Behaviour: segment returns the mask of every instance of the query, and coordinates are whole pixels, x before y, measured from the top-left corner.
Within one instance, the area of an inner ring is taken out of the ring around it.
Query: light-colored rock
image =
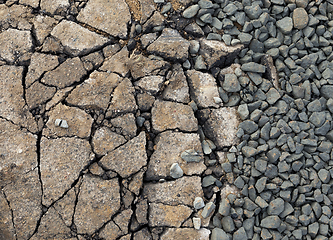
[[[200,47],[199,54],[202,55],[207,65],[208,70],[209,69],[213,67],[218,67],[222,68],[232,63],[233,61],[237,56],[237,54],[245,47],[242,45],[238,44],[234,46],[227,46],[224,42],[215,40],[211,40],[201,39],[200,42]]]
[[[168,228],[162,235],[160,239],[162,240],[177,239],[182,239],[201,240],[209,240],[209,236],[211,232],[210,230],[203,228],[199,230],[198,230],[191,228]]]
[[[118,173],[121,177],[126,178],[133,174],[137,172],[144,166],[147,164],[147,158],[145,146],[146,146],[146,137],[144,132],[141,132],[138,136],[129,141],[122,146],[110,152],[99,161],[107,168]]]
[[[192,220],[193,220],[193,225],[196,230],[199,230],[201,226],[201,219],[199,218],[194,217]]]
[[[74,89],[69,95],[66,100],[70,104],[75,105],[80,107],[102,109],[104,112],[107,109],[113,90],[123,79],[116,74],[95,71],[91,73],[88,79]]]
[[[17,171],[20,174],[25,174],[38,166],[37,160],[36,145],[37,137],[25,130],[21,130],[19,126],[15,125],[10,122],[0,118],[0,157],[1,161],[0,168],[1,181],[0,185],[16,180],[11,175]]]
[[[149,162],[148,167],[146,174],[146,180],[158,180],[162,178],[170,177],[170,168],[173,163],[178,163],[185,175],[199,175],[207,169],[203,161],[197,162],[188,163],[184,161],[181,157],[182,152],[188,149],[193,149],[199,153],[202,161],[203,160],[202,151],[200,140],[198,134],[183,133],[179,132],[166,131],[158,135],[156,143],[155,150]]]
[[[210,74],[206,73],[204,73],[194,70],[190,70],[186,72],[186,74],[188,78],[190,90],[190,94],[192,98],[198,106],[199,108],[203,108],[212,107],[218,108],[221,104],[216,104],[214,97],[218,98],[219,94],[215,78]]]
[[[117,147],[121,145],[126,142],[126,139],[122,136],[118,134],[113,132],[107,127],[103,127],[95,131],[92,141],[94,152],[100,155],[104,155],[113,150]]]
[[[97,49],[109,42],[110,41],[106,38],[79,25],[79,24],[70,21],[64,20],[52,29],[51,35],[60,41],[63,46],[65,51],[69,54],[73,56],[79,56],[84,55]]]
[[[14,123],[29,129],[32,133],[37,131],[37,126],[35,121],[25,105],[25,101],[23,98],[23,88],[22,84],[23,72],[23,67],[9,66],[0,66],[0,100],[1,98],[0,107],[0,115],[1,117],[14,122]]]
[[[183,206],[182,205],[176,206],[171,206],[159,203],[151,203],[149,206],[149,226],[152,227],[164,226],[175,227],[180,227],[183,222],[191,215],[192,211],[189,207]]]
[[[67,8],[70,6],[69,0],[41,0],[40,4],[41,10],[45,11],[53,15],[56,14],[66,13]]]
[[[49,16],[45,15],[36,15],[33,19],[32,21],[34,26],[33,31],[36,37],[37,43],[40,45],[42,45],[45,39],[51,32],[53,28],[58,22],[57,20]]]
[[[172,61],[179,61],[184,62],[188,57],[188,50],[190,45],[189,41],[188,41],[181,36],[178,31],[170,28],[166,28],[164,29],[163,29],[162,33],[158,39],[148,46],[147,51],[152,54],[158,55],[164,58],[165,59]]]
[[[206,137],[212,140],[217,147],[220,148],[227,146],[238,145],[239,140],[236,136],[237,129],[239,124],[239,120],[237,116],[237,112],[236,108],[230,108],[224,107],[219,109],[212,109],[208,114],[208,118],[203,125],[203,129]]]
[[[136,204],[136,208],[135,215],[137,220],[139,224],[147,224],[148,222],[147,218],[148,214],[148,203],[146,199],[145,199],[143,200],[142,200]]]
[[[103,31],[115,37],[123,38],[123,39],[127,37],[127,24],[131,21],[131,17],[128,6],[124,0],[90,0],[87,4],[80,12],[77,18],[79,22],[83,22],[93,27]]]
[[[132,209],[126,209],[119,213],[114,219],[114,221],[120,229],[122,234],[123,235],[128,233],[128,227],[130,223],[131,218],[133,213]]]
[[[189,92],[189,88],[187,82],[186,77],[180,64],[177,64],[173,66],[173,70],[169,80],[167,80],[168,84],[166,84],[166,86],[162,94],[163,99],[166,100],[174,101],[182,103],[189,103],[190,99]]]
[[[100,70],[104,71],[113,72],[120,74],[123,77],[125,77],[129,71],[128,67],[129,53],[126,46],[123,49],[114,55],[113,55],[105,60],[103,64],[100,68]]]
[[[197,120],[194,115],[192,108],[188,105],[168,101],[164,101],[156,100],[152,109],[152,125],[155,132],[161,132],[165,130],[178,129],[189,132],[193,131],[197,131],[198,127]]]
[[[162,76],[146,76],[135,82],[134,85],[139,87],[147,92],[151,94],[155,94],[159,92],[163,85],[165,78]]]
[[[69,107],[60,103],[51,110],[51,111],[46,114],[49,116],[46,126],[43,131],[43,136],[54,137],[71,137],[76,136],[82,138],[88,138],[91,133],[91,128],[93,121],[92,117],[84,111],[78,108],[74,107]],[[54,124],[56,119],[66,120],[69,128],[64,128],[58,127]]]
[[[37,81],[36,81],[27,89],[26,90],[26,101],[29,108],[32,109],[38,107],[46,102],[52,98],[56,92],[56,88],[47,86]]]
[[[49,205],[63,195],[64,192],[70,188],[72,183],[77,179],[81,171],[85,165],[94,158],[94,154],[92,153],[90,145],[88,141],[76,138],[68,138],[48,139],[42,136],[41,143],[41,158],[40,162],[41,180],[43,184],[44,193],[43,196],[43,204]]]
[[[128,63],[128,66],[130,70],[131,74],[134,79],[135,80],[142,77],[146,76],[155,75],[164,75],[169,68],[170,68],[170,64],[168,62],[154,59],[150,59],[140,54],[140,55],[132,55]]]
[[[136,101],[134,95],[135,90],[131,82],[128,78],[125,78],[114,90],[113,95],[110,106],[109,107],[106,113],[106,117],[114,117],[120,114],[126,113],[133,112],[137,109]]]
[[[15,29],[9,29],[0,33],[0,58],[1,58],[11,64],[16,63],[14,62],[19,62],[30,59],[32,53],[31,53],[33,49],[32,37],[30,31],[22,31]]]
[[[33,234],[37,224],[37,222],[42,212],[42,207],[40,203],[42,195],[42,191],[37,168],[25,174],[18,175],[16,180],[12,183],[5,186],[2,190],[4,192],[12,210],[13,222],[15,226],[16,235],[16,239],[28,239]]]
[[[74,217],[74,222],[76,225],[79,233],[88,233],[92,234],[96,230],[100,228],[104,223],[111,219],[112,216],[117,212],[120,207],[120,196],[119,192],[120,190],[119,183],[117,179],[103,180],[96,178],[91,177],[84,175],[82,184],[80,190],[76,209]]]
[[[137,129],[136,122],[134,114],[130,113],[123,115],[110,120],[110,122],[114,128],[115,127],[118,131],[116,132],[119,132],[124,136],[128,138],[132,138],[136,136]]]
[[[192,206],[195,197],[203,197],[203,192],[201,186],[201,178],[196,176],[192,177],[187,177],[183,177],[171,182],[157,183],[147,183],[144,187],[143,195],[147,198],[149,202],[167,204],[173,206],[179,205],[179,204],[183,205]]]
[[[41,82],[46,84],[48,85],[55,86],[58,88],[63,88],[67,87],[76,82],[79,82],[86,75],[86,71],[81,60],[77,57],[73,58],[69,58],[55,69],[51,71],[46,73],[41,80]]]
[[[141,188],[142,190],[143,182],[143,177],[145,173],[146,169],[144,168],[137,173],[132,176],[131,179],[128,184],[127,188],[136,195],[138,196],[140,193]]]
[[[25,80],[26,89],[27,88],[29,88],[32,84],[33,83],[41,77],[44,72],[50,71],[57,67],[59,65],[58,58],[57,56],[51,55],[36,52],[32,55],[31,60]]]

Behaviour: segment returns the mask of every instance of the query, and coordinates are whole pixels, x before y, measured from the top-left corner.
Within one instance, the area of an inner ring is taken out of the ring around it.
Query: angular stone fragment
[[[58,58],[57,56],[40,53],[36,52],[32,55],[31,60],[25,80],[25,84],[26,88],[29,88],[32,84],[34,82],[40,78],[44,72],[50,71],[52,70],[59,65]]]
[[[209,69],[213,67],[218,67],[222,68],[227,65],[231,64],[233,61],[237,56],[237,54],[245,47],[242,45],[238,44],[234,46],[228,46],[223,42],[215,40],[207,40],[203,38],[200,41],[200,47],[199,54],[203,56],[208,68]]]
[[[103,180],[96,178],[90,177],[84,174],[83,180],[78,198],[78,200],[74,217],[74,222],[76,226],[79,233],[87,233],[91,234],[98,229],[106,222],[117,212],[120,207],[120,190],[119,183],[117,179]]]
[[[203,129],[205,134],[209,139],[213,140],[215,145],[220,148],[227,146],[237,145],[239,140],[236,136],[237,129],[239,124],[239,121],[237,116],[237,112],[236,108],[230,108],[224,107],[226,108],[214,109],[209,111],[207,120],[203,123]]]
[[[20,174],[24,174],[28,172],[37,167],[37,163],[36,144],[37,137],[25,130],[21,130],[19,126],[15,125],[10,122],[0,118],[0,157],[1,161],[0,166],[0,187],[7,183],[15,180],[14,176],[10,176],[17,171]]]
[[[86,71],[81,60],[77,57],[73,58],[69,58],[55,69],[49,72],[47,72],[41,80],[42,83],[60,88],[64,88],[76,82],[79,82],[86,75]]]
[[[45,240],[57,238],[60,239],[67,239],[67,237],[71,235],[71,229],[67,226],[66,226],[61,218],[57,212],[52,206],[41,219],[41,220],[37,233],[30,239],[33,240]]]
[[[178,239],[182,239],[201,240],[209,240],[209,238],[211,231],[205,228],[200,228],[202,229],[198,230],[191,228],[167,228],[167,229],[162,235],[160,239],[163,240]]]
[[[200,175],[206,168],[203,162],[204,161],[188,163],[181,158],[181,153],[186,150],[190,148],[194,149],[198,154],[200,160],[203,160],[202,151],[200,140],[198,134],[183,133],[177,132],[167,131],[160,134],[157,139],[156,144],[155,150],[149,162],[147,171],[146,172],[146,180],[156,180],[170,176],[170,168],[173,163],[178,163],[185,175],[191,175],[196,174]]]
[[[158,39],[148,46],[147,51],[150,53],[158,55],[166,59],[166,60],[175,61],[179,61],[184,62],[188,57],[188,48],[189,50],[190,43],[179,34],[178,31],[170,28],[165,28],[162,33],[160,37]]]
[[[113,72],[120,74],[121,74],[121,76],[125,77],[129,71],[128,66],[128,62],[129,58],[128,55],[129,53],[127,48],[126,45],[123,49],[114,55],[113,55],[109,58],[106,59],[103,64],[100,68],[100,70],[104,71]]]
[[[83,27],[76,23],[67,20],[63,20],[52,30],[51,35],[60,41],[64,48],[67,53],[72,56],[81,56],[93,51],[109,42],[108,39],[89,30]]]
[[[46,37],[49,35],[53,28],[58,22],[57,20],[49,16],[45,15],[36,15],[33,19],[32,21],[34,26],[33,31],[36,37],[37,43],[40,45],[42,45]]]
[[[188,149],[184,151],[183,151],[180,156],[181,156],[181,157],[185,162],[189,163],[196,162],[196,163],[201,161],[202,160],[202,156],[201,156],[200,152],[198,152],[193,149]]]
[[[74,107],[69,107],[60,103],[49,112],[47,114],[49,117],[48,121],[46,125],[47,128],[44,128],[43,133],[44,136],[53,137],[62,137],[64,136],[69,137],[76,136],[82,138],[89,138],[91,131],[91,127],[93,120],[91,116],[84,111],[78,108]],[[66,120],[68,125],[68,129],[58,127],[54,124],[56,119]]]
[[[56,92],[56,88],[47,86],[37,81],[31,85],[26,91],[26,101],[29,108],[32,109],[38,107],[46,102],[52,98]]]
[[[156,100],[154,106],[152,109],[152,124],[154,131],[159,132],[166,130],[175,129],[179,129],[185,131],[191,132],[192,131],[196,131],[198,127],[197,121],[195,117],[192,109],[189,105],[185,105],[178,103]]]
[[[105,127],[102,127],[96,131],[93,137],[92,142],[94,152],[100,155],[104,155],[108,152],[112,151],[112,150],[126,142],[126,139],[122,136],[116,133],[112,132],[109,128]]]
[[[186,77],[180,64],[176,64],[173,66],[173,70],[167,85],[164,90],[162,94],[163,99],[165,100],[169,100],[184,103],[188,103],[190,100],[189,92],[189,88],[186,79]]]
[[[148,222],[147,218],[148,214],[148,203],[146,199],[145,199],[136,204],[136,218],[140,224],[147,224]]]
[[[166,226],[171,227],[180,227],[183,222],[190,216],[192,212],[191,208],[184,206],[181,205],[177,206],[171,206],[159,203],[151,203],[149,206],[149,226],[152,227]]]
[[[120,113],[124,113],[133,112],[137,109],[136,100],[135,102],[134,92],[135,90],[131,82],[128,78],[125,78],[115,89],[113,93],[113,97],[112,98],[111,103],[106,113],[106,117],[114,117]]]
[[[129,209],[122,211],[120,214],[115,217],[114,221],[109,222],[103,229],[99,235],[104,238],[107,239],[115,239],[120,236],[128,233],[128,227],[132,213],[133,213],[131,209]]]
[[[144,197],[147,197],[149,202],[158,203],[162,203],[174,206],[181,204],[183,205],[192,206],[195,197],[203,197],[203,192],[201,186],[201,178],[196,176],[190,177],[185,176],[176,180],[171,182],[157,183],[147,183],[144,187],[143,193]]]
[[[47,102],[46,105],[45,109],[48,111],[57,104],[62,101],[66,98],[73,88],[74,87],[66,87],[68,88],[60,89],[58,90],[50,101]]]
[[[146,144],[146,137],[144,132],[141,132],[138,136],[127,142],[127,143],[113,151],[108,153],[107,155],[102,158],[100,162],[107,168],[114,171],[118,173],[121,177],[126,178],[133,174],[137,172],[144,166],[147,164],[147,157],[145,148]]]
[[[101,109],[105,112],[108,106],[111,96],[113,90],[123,79],[116,74],[95,71],[91,73],[88,79],[74,89],[69,95],[66,100],[70,104],[75,105],[80,107]]]
[[[42,137],[40,149],[41,153],[40,167],[41,175],[41,180],[43,184],[44,193],[43,198],[43,204],[49,205],[54,201],[61,197],[64,192],[70,188],[72,183],[77,179],[81,171],[86,164],[93,159],[94,155],[91,150],[90,145],[88,141],[76,138],[67,138],[49,139]]]
[[[23,98],[23,88],[22,84],[23,72],[23,67],[9,66],[0,66],[0,115],[1,117],[14,122],[16,124],[20,125],[29,129],[30,131],[35,132],[37,131],[37,126],[31,114],[25,106],[25,101]]]
[[[40,202],[42,195],[42,191],[37,168],[27,173],[22,174],[17,177],[16,181],[10,184],[6,185],[3,189],[7,199],[10,204],[11,209],[16,233],[16,239],[28,239],[34,232],[38,220],[41,215],[42,211],[42,207]]]
[[[91,26],[107,33],[115,37],[126,38],[127,36],[127,24],[131,21],[131,17],[128,6],[124,0],[90,0],[86,5],[80,12],[77,18],[79,21],[87,24]]]
[[[277,216],[269,216],[261,220],[260,226],[265,228],[272,229],[278,228],[280,226],[281,222],[280,218]]]
[[[65,13],[67,9],[70,5],[69,1],[67,0],[41,0],[40,5],[40,6],[42,10],[47,12],[53,15],[56,14],[58,14]]]
[[[126,114],[110,120],[111,123],[113,127],[117,128],[117,132],[121,132],[121,134],[127,138],[131,138],[135,137],[137,130],[136,122],[134,114],[130,113]]]
[[[215,78],[211,75],[207,73],[203,73],[195,70],[190,70],[186,72],[186,74],[188,78],[190,89],[190,94],[192,98],[195,101],[199,108],[215,107],[219,107],[219,105],[214,101],[214,97],[218,98],[219,96],[218,90]]]
[[[21,60],[28,59],[31,57],[31,52],[33,49],[33,44],[31,34],[29,31],[20,31],[16,29],[9,29],[0,33],[0,58],[1,58],[11,64],[15,63],[16,61],[20,62]]]
[[[142,55],[134,55],[133,57],[132,55],[128,63],[128,66],[130,70],[131,74],[134,79],[135,80],[142,77],[146,76],[155,75],[164,75],[165,72],[170,68],[170,64],[168,62],[160,60],[152,59],[150,59]]]

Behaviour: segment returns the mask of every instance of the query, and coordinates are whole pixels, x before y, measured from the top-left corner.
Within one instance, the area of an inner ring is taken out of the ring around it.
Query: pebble
[[[55,126],[59,126],[59,127],[67,129],[69,127],[66,120],[58,119],[56,119],[55,122]]]
[[[201,219],[199,218],[194,217],[192,220],[193,221],[193,225],[196,230],[199,230],[201,226]]]
[[[278,229],[276,228],[280,227],[281,223],[281,219],[277,216],[267,216],[267,217],[261,220],[260,226],[268,229]]]
[[[194,4],[196,5],[193,5],[184,10],[183,15],[184,18],[193,18],[198,12],[200,8],[198,4]]]
[[[170,176],[175,179],[179,178],[183,176],[183,171],[179,165],[178,163],[173,163],[170,168]]]
[[[298,29],[304,29],[307,25],[309,21],[309,18],[307,13],[305,9],[303,8],[295,8],[293,12],[293,26]]]
[[[215,183],[217,179],[211,175],[207,175],[209,176],[205,176],[202,181],[202,185],[203,187],[207,187],[212,185],[215,184]]]
[[[201,213],[201,216],[204,218],[206,218],[214,211],[216,206],[215,205],[213,202],[209,202],[209,204],[208,202]]]
[[[243,71],[250,72],[261,73],[265,73],[265,66],[254,62],[248,62],[250,63],[246,63],[241,66],[241,68]]]
[[[240,84],[236,75],[234,74],[226,74],[224,77],[223,85],[222,86],[225,91],[230,92],[237,92],[241,90]]]
[[[286,17],[282,18],[283,19],[277,21],[276,24],[277,27],[283,34],[288,35],[291,33],[293,27],[293,23],[292,18],[288,17]]]
[[[203,199],[200,197],[196,197],[193,203],[194,208],[198,210],[199,209],[203,208],[205,205]]]
[[[223,230],[227,232],[231,232],[235,230],[235,225],[233,219],[232,220],[231,216],[225,216],[227,217],[223,217],[221,221]]]
[[[200,162],[202,159],[201,155],[193,149],[189,149],[191,150],[185,150],[185,151],[181,153],[181,158],[187,162],[189,163],[190,162]]]

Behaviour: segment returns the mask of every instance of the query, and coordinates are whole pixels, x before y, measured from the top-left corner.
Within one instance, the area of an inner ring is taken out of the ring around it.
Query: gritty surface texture
[[[0,0],[0,240],[48,240],[52,239],[89,240],[232,240],[261,239],[292,240],[301,239],[332,240],[333,230],[332,202],[333,198],[333,47],[333,0],[327,0],[114,0]]]

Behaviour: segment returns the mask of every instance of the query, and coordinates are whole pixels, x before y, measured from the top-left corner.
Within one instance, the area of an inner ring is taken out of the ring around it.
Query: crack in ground
[[[18,240],[17,238],[16,227],[14,220],[14,213],[12,208],[11,207],[10,202],[7,197],[5,192],[2,188],[1,191],[2,192],[5,199],[10,210],[11,214],[12,226],[13,226],[15,239]]]

